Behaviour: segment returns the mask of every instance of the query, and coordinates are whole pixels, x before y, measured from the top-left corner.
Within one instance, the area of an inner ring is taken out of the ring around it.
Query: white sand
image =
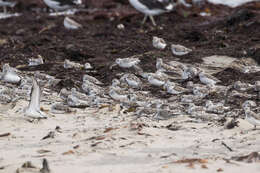
[[[0,114],[0,133],[10,132],[12,135],[5,137],[0,137],[0,167],[3,167],[0,172],[6,173],[13,172],[25,162],[30,161],[40,169],[42,158],[47,158],[52,172],[57,173],[68,173],[73,172],[77,173],[98,172],[171,172],[210,172],[216,172],[220,168],[227,172],[243,171],[254,172],[260,172],[260,163],[247,163],[231,161],[233,163],[226,163],[223,158],[229,159],[232,156],[239,156],[248,154],[254,151],[259,151],[260,139],[260,130],[252,131],[253,126],[240,118],[240,126],[230,130],[225,129],[215,124],[189,122],[190,119],[185,115],[170,120],[157,122],[146,118],[142,118],[136,119],[134,116],[125,114],[118,115],[118,109],[109,112],[108,107],[98,111],[93,109],[79,110],[73,114],[49,116],[48,120],[42,120],[36,123],[31,123],[26,121],[22,113],[14,113],[28,103],[20,100],[14,109]],[[195,163],[191,166],[187,163],[172,163],[175,161],[187,158],[196,158],[205,159],[208,163]],[[40,140],[51,131],[53,131],[57,125],[61,128],[61,133],[55,131],[55,137],[43,140]],[[176,131],[171,131],[164,127],[172,123],[180,125],[180,129]],[[235,151],[231,152],[220,143],[224,142]],[[49,109],[50,105],[43,103],[43,109]],[[50,151],[45,153],[40,153],[40,149]],[[138,131],[138,124],[144,126]],[[106,128],[112,128],[112,130],[105,132]],[[213,142],[211,141],[214,139],[220,139]],[[26,172],[34,172],[27,169]],[[77,144],[78,148],[74,149]]]
[[[84,109],[77,109],[77,113],[52,115],[48,112],[48,119],[32,123],[27,121],[23,115],[22,111],[28,102],[20,99],[12,110],[4,110],[7,106],[0,105],[0,135],[6,133],[11,133],[11,135],[4,137],[0,137],[0,173],[13,173],[19,168],[21,172],[31,173],[38,172],[42,166],[41,162],[45,157],[49,162],[52,173],[98,173],[103,172],[124,173],[134,173],[185,172],[217,172],[217,170],[224,172],[260,172],[260,161],[252,163],[237,162],[232,160],[229,163],[224,160],[229,159],[233,156],[241,156],[249,154],[252,152],[259,152],[260,140],[260,130],[252,130],[253,126],[243,119],[239,119],[239,126],[229,130],[215,123],[209,122],[199,122],[184,115],[165,121],[156,121],[145,117],[137,118],[132,113],[126,114],[119,113],[119,105],[112,106],[114,108],[111,112],[107,107],[99,110],[91,108]],[[48,111],[53,102],[59,100],[56,93],[53,95],[45,96],[42,100],[41,105],[43,109]],[[38,169],[21,169],[21,165],[27,161],[31,161]],[[184,159],[195,159],[193,158],[202,159],[201,163],[197,162],[192,163],[175,163]],[[51,131],[56,131],[54,138],[41,139]],[[169,130],[165,127],[171,124],[180,128],[175,131]],[[57,125],[61,128],[60,132],[54,130]],[[234,151],[230,151],[222,143],[223,142]],[[225,61],[228,65],[233,61]],[[213,64],[218,63],[215,60]]]

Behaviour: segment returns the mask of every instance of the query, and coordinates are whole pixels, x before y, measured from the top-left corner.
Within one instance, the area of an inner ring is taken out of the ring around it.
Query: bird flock
[[[243,110],[249,122],[256,126],[259,125],[259,109],[253,100],[259,100],[260,90],[260,81],[255,81],[255,84],[244,83],[237,81],[228,86],[224,86],[220,80],[208,73],[198,65],[194,64],[187,64],[176,61],[165,62],[162,58],[157,58],[155,65],[156,72],[145,72],[141,67],[141,60],[135,56],[127,58],[117,58],[108,70],[113,71],[115,66],[118,66],[121,70],[111,82],[109,86],[100,81],[87,73],[94,69],[91,64],[87,63],[83,65],[66,59],[63,64],[63,69],[85,69],[86,73],[82,77],[81,87],[67,88],[62,88],[58,94],[60,100],[53,103],[51,107],[50,113],[55,114],[68,113],[73,112],[75,108],[83,108],[90,107],[101,108],[105,106],[111,106],[119,103],[124,112],[130,112],[137,116],[147,116],[153,119],[161,120],[167,119],[181,115],[188,115],[194,118],[206,120],[216,120],[227,116],[234,117],[239,117],[227,101],[237,97],[246,98],[244,103],[240,109]],[[27,107],[23,110],[23,114],[27,117],[35,119],[45,119],[49,117],[41,110],[40,103],[42,92],[50,93],[52,87],[55,87],[61,80],[43,73],[37,72],[29,76],[6,64],[2,65],[1,81],[4,83],[1,85],[0,100],[2,104],[10,104],[22,98],[30,101]],[[42,57],[28,60],[28,66],[34,66],[44,63]],[[215,100],[211,95],[222,98],[222,100]],[[235,61],[231,66],[237,66]],[[240,71],[246,68],[245,65]],[[188,48],[182,50],[189,51]],[[155,48],[159,49],[155,44]]]
[[[229,86],[224,86],[220,80],[208,73],[198,65],[181,63],[177,61],[166,62],[161,58],[157,58],[155,66],[156,70],[154,73],[146,72],[140,67],[141,60],[134,56],[127,58],[117,58],[114,63],[110,67],[110,71],[116,66],[129,72],[123,73],[119,73],[116,78],[112,80],[110,86],[106,86],[99,80],[87,74],[94,68],[89,63],[81,64],[65,60],[63,66],[66,69],[85,69],[86,73],[82,78],[82,84],[80,88],[62,88],[59,93],[60,98],[64,101],[54,103],[51,108],[51,113],[61,113],[72,112],[72,108],[99,107],[118,103],[126,110],[134,110],[135,114],[139,116],[145,114],[157,119],[166,119],[173,116],[188,114],[192,116],[201,115],[205,117],[219,117],[229,115],[232,110],[227,104],[228,97],[240,97],[249,99],[259,100],[260,94],[259,85],[260,81],[255,81],[255,84],[244,83],[237,81]],[[34,118],[47,118],[48,116],[40,110],[40,103],[42,91],[40,86],[44,86],[44,89],[53,87],[59,83],[60,79],[38,72],[34,73],[33,77],[26,76],[8,64],[3,64],[2,69],[1,80],[9,85],[19,85],[19,87],[11,87],[2,86],[0,94],[1,102],[6,104],[11,102],[15,102],[21,98],[28,99],[28,94],[30,94],[30,102],[27,108],[23,111],[26,116]],[[188,6],[183,0],[175,3],[169,0],[154,0],[150,1],[142,0],[129,0],[129,3],[137,10],[145,15],[142,25],[149,17],[153,25],[156,25],[153,16],[171,11],[176,5],[181,4]],[[56,12],[65,10],[80,6],[82,4],[81,0],[43,0],[45,4]],[[247,106],[241,106],[250,122],[260,116],[258,112],[254,112],[257,108],[256,104],[244,104]],[[190,53],[193,50],[178,44],[172,44],[170,48],[174,56],[182,56]],[[152,45],[159,50],[163,50],[167,47],[167,43],[161,38],[155,36],[152,40]],[[249,73],[253,70],[260,70],[255,67],[243,66],[239,61],[232,64],[232,68],[237,68],[244,73]],[[64,26],[68,29],[78,29],[82,26],[68,17],[64,18]],[[45,63],[42,57],[29,59],[28,66],[33,66]],[[3,6],[5,14],[7,7],[13,7],[16,3],[0,0],[0,6]],[[223,99],[218,102],[207,99],[211,95],[220,95]],[[160,98],[153,92],[151,92],[151,88],[162,95],[171,95],[169,99]],[[199,82],[194,83],[195,79],[199,79]],[[247,91],[254,90],[253,94]],[[124,26],[118,26],[120,29]]]

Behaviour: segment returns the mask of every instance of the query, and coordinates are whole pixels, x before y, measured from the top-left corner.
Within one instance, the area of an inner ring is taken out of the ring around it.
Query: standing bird
[[[18,3],[13,1],[7,0],[0,0],[0,6],[4,8],[3,9],[4,13],[7,13],[7,7],[11,7],[12,8]]]
[[[143,20],[142,23],[143,24],[146,22],[147,18],[148,17],[149,17],[153,25],[156,26],[156,24],[154,20],[153,16],[163,14],[161,13],[169,12],[177,5],[171,1],[173,0],[129,0],[130,4],[138,11],[144,14],[145,15]]]
[[[32,86],[30,96],[30,102],[28,106],[25,111],[25,116],[32,118],[41,119],[46,119],[47,117],[40,109],[40,102],[41,90],[39,85],[36,79],[32,78],[33,85]]]
[[[46,5],[50,8],[55,10],[56,11],[63,11],[74,7],[83,3],[82,2],[81,0],[43,0]]]

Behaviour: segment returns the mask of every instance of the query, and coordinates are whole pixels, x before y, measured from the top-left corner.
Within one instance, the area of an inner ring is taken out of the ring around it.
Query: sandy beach
[[[226,6],[224,1],[193,3],[190,8],[181,5],[169,13],[165,13],[155,17],[158,27],[154,27],[149,20],[144,26],[140,25],[144,15],[135,10],[127,1],[111,0],[83,0],[85,8],[70,14],[70,18],[81,25],[78,29],[70,30],[64,26],[64,15],[48,14],[44,1],[20,0],[17,6],[8,10],[13,16],[0,14],[0,54],[1,60],[0,103],[0,173],[50,173],[41,171],[43,159],[47,159],[51,173],[123,173],[202,173],[223,172],[227,173],[242,172],[260,173],[260,127],[253,131],[254,126],[245,120],[245,112],[241,105],[247,100],[254,101],[256,105],[251,110],[260,113],[259,91],[254,88],[256,81],[260,81],[260,33],[256,30],[260,28],[260,2],[243,3],[243,7],[233,1]],[[159,58],[166,64],[180,64],[201,69],[219,80],[215,88],[211,90],[200,80],[199,73],[185,80],[171,76],[173,71],[163,74],[169,77],[162,87],[154,86],[142,74],[160,72],[156,65]],[[104,89],[105,93],[99,94],[102,104],[86,104],[80,108],[71,108],[70,113],[52,113],[52,106],[56,103],[61,103],[68,107],[68,94],[63,101],[59,94],[62,89],[66,89],[71,94],[73,89],[86,97],[92,95],[83,89],[84,77],[87,74],[99,80],[101,84],[91,87]],[[47,115],[48,119],[36,120],[28,119],[24,114],[24,110],[29,105],[31,81],[33,75],[39,83],[43,92],[40,104],[41,110]],[[132,102],[128,105],[112,98],[108,91],[114,79],[120,80],[123,75],[130,73],[139,78],[143,85],[139,88],[122,87],[120,91],[133,92],[122,96]],[[221,112],[204,111],[204,115],[197,112],[188,114],[189,102],[182,101],[191,98],[196,98],[190,102],[206,109],[208,99],[216,105],[226,106],[226,110]],[[6,83],[2,78],[3,66],[8,63],[21,76],[22,82],[18,84]],[[137,58],[139,68],[124,68],[115,63],[117,59]],[[163,86],[169,81],[190,91],[171,95]],[[145,115],[137,113],[137,109],[143,107],[132,103],[139,99],[147,104],[145,108],[156,110],[155,112]],[[190,51],[180,56],[173,53],[171,45],[181,45]],[[155,36],[164,39],[166,49],[158,49],[151,43]],[[164,111],[171,111],[175,113],[162,120],[155,116]],[[203,89],[198,95],[194,92],[195,84]],[[231,127],[226,125],[233,120],[237,122]],[[37,57],[41,59],[41,63],[29,65],[36,62]],[[71,67],[66,67],[65,60],[70,63]],[[188,89],[188,81],[194,85]],[[9,99],[7,104],[1,103],[5,99]],[[90,67],[85,69],[87,62]],[[142,69],[144,73],[136,70]]]
[[[232,129],[226,129],[214,123],[196,121],[185,115],[163,121],[156,121],[143,117],[138,118],[130,114],[121,114],[117,104],[111,112],[107,107],[99,110],[87,108],[84,110],[77,109],[77,113],[50,115],[48,119],[32,123],[27,121],[23,115],[16,112],[22,109],[28,103],[20,100],[12,110],[1,113],[1,122],[0,120],[1,133],[11,133],[5,137],[0,137],[1,153],[0,164],[1,167],[0,172],[14,172],[19,168],[21,172],[33,172],[42,167],[41,166],[42,159],[45,158],[49,161],[50,169],[56,173],[60,172],[67,173],[74,171],[78,173],[95,172],[199,172],[226,172],[243,171],[258,172],[260,169],[259,161],[251,163],[240,162],[232,160],[231,157],[247,155],[251,153],[259,150],[260,140],[260,130],[252,130],[253,126],[243,119],[239,119],[239,127]],[[31,161],[36,168],[26,169],[20,167],[27,161]],[[55,133],[54,137],[42,140],[51,130]],[[47,112],[49,109],[49,103],[43,102],[42,106]],[[221,143],[223,142],[232,149],[232,152]],[[169,125],[175,126],[170,130]],[[194,161],[187,159],[195,159]]]

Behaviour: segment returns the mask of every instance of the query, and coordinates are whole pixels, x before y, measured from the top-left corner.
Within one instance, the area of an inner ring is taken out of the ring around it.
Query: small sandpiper
[[[125,82],[131,87],[134,88],[141,88],[142,82],[138,77],[133,74],[127,73],[128,74],[124,74],[120,79],[120,81]]]
[[[172,53],[177,56],[182,56],[187,54],[193,51],[191,50],[193,49],[190,49],[178,44],[174,45],[176,44],[172,44],[171,47]]]
[[[170,94],[177,95],[185,92],[189,92],[189,90],[185,88],[179,86],[173,82],[171,82],[168,80],[163,86],[163,87],[167,92],[168,93]]]
[[[212,86],[215,86],[215,84],[221,82],[220,80],[213,76],[209,74],[207,74],[202,71],[199,73],[199,75],[200,81],[204,84]]]
[[[142,22],[143,25],[146,22],[147,18],[148,17],[149,17],[153,25],[156,26],[156,24],[154,20],[153,16],[163,14],[161,13],[170,12],[176,5],[176,3],[173,3],[172,0],[129,0],[130,4],[138,11],[144,14],[145,16]]]
[[[256,126],[260,126],[260,116],[259,112],[258,114],[252,111],[251,111],[250,107],[245,107],[244,109],[246,117],[246,120],[253,125],[254,125],[254,130],[256,130]]]
[[[3,82],[14,83],[19,83],[21,81],[21,77],[15,72],[18,71],[14,68],[9,66],[9,64],[4,64],[2,68],[3,69],[1,77],[1,80],[5,81]]]
[[[92,76],[85,74],[83,77],[83,82],[88,81],[96,85],[103,85],[103,83],[99,81],[99,80]]]
[[[153,47],[157,48],[157,49],[161,50],[165,49],[165,48],[167,45],[164,39],[162,38],[161,38],[154,36],[152,41]]]
[[[122,58],[124,59],[120,58],[117,58],[115,62],[115,64],[113,64],[110,68],[111,70],[113,66],[116,65],[117,65],[122,68],[127,68],[136,67],[140,62],[139,58]]]
[[[164,78],[161,76],[159,76],[153,73],[149,74],[148,75],[148,81],[151,85],[159,87],[161,87],[167,82],[168,78]]]

